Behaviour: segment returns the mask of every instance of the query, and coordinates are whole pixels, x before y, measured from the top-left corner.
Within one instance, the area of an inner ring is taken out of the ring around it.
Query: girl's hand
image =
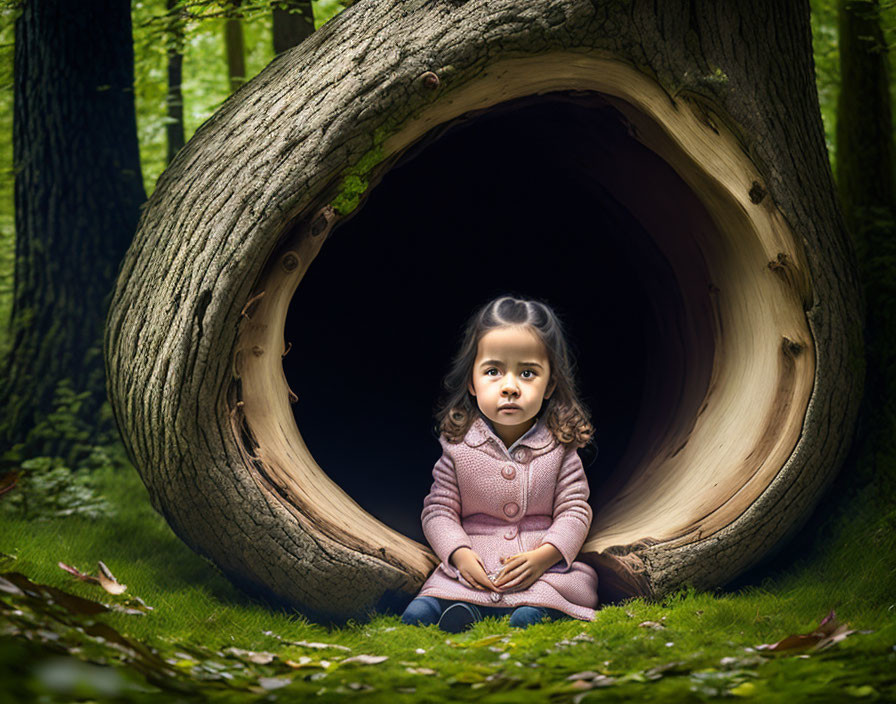
[[[498,591],[487,575],[483,561],[477,553],[470,548],[462,547],[454,551],[450,557],[450,561],[458,570],[467,582],[473,587],[477,589],[483,589],[491,591]]]
[[[553,545],[546,543],[533,550],[517,554],[503,559],[504,567],[493,583],[502,591],[513,588],[525,589],[539,579],[545,571],[562,558],[562,554]]]

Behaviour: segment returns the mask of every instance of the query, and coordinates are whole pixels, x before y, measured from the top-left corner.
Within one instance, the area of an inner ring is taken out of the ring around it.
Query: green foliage
[[[112,506],[98,494],[97,487],[90,470],[91,466],[103,466],[111,461],[105,449],[96,446],[81,469],[73,470],[64,465],[61,457],[37,457],[26,460],[20,464],[21,471],[16,485],[0,504],[0,510],[14,512],[28,520],[44,521],[76,515],[97,519],[112,512]]]
[[[126,461],[124,454],[111,444],[115,433],[110,404],[104,402],[98,417],[92,420],[84,419],[81,406],[92,395],[88,391],[77,393],[73,390],[71,380],[65,378],[56,385],[52,411],[31,429],[25,441],[6,450],[0,457],[0,469],[18,473],[18,483],[0,503],[0,510],[9,510],[20,513],[24,518],[43,520],[76,514],[96,518],[111,509],[110,505],[98,495],[93,474],[98,470],[122,466]],[[66,457],[52,456],[25,457],[25,448],[40,446],[49,448],[66,447],[69,451]]]
[[[184,101],[185,139],[189,139],[195,131],[230,95],[224,41],[224,24],[233,13],[233,5],[205,0],[181,0],[170,15],[167,10],[165,0],[134,0],[132,8],[135,55],[135,91],[142,170],[147,195],[151,194],[158,177],[166,166],[167,145],[165,127],[169,120],[166,108],[167,80],[167,50],[173,39],[167,28],[172,16],[180,18],[184,29],[182,90]],[[272,38],[271,0],[260,2],[244,2],[239,8],[244,34],[247,79],[253,77],[274,58]],[[332,0],[312,2],[316,29],[341,11],[345,4]]]
[[[29,431],[24,441],[13,446],[0,455],[0,468],[7,467],[12,463],[21,462],[27,458],[28,448],[43,448],[47,451],[55,452],[57,448],[66,448],[66,454],[62,461],[68,465],[78,465],[93,453],[93,446],[109,444],[117,437],[110,405],[107,400],[103,402],[96,417],[86,416],[83,406],[93,398],[90,390],[75,392],[71,379],[67,378],[57,382],[50,412],[38,421]]]

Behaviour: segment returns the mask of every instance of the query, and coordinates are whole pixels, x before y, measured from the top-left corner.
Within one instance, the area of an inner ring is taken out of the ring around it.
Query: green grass
[[[657,604],[638,599],[599,610],[596,622],[564,621],[512,630],[505,619],[487,619],[465,634],[450,636],[434,627],[403,626],[396,615],[378,615],[369,622],[331,629],[309,622],[299,614],[273,610],[239,593],[209,562],[189,551],[151,507],[135,470],[109,467],[96,472],[97,488],[116,509],[101,520],[73,517],[45,521],[25,520],[9,509],[0,512],[0,551],[16,558],[0,558],[0,572],[21,572],[33,581],[107,604],[139,596],[154,609],[142,616],[110,612],[95,617],[134,643],[143,643],[162,658],[148,681],[140,672],[147,662],[76,631],[91,619],[55,616],[39,599],[0,594],[0,681],[16,683],[4,692],[16,700],[68,701],[80,694],[97,701],[157,701],[164,689],[166,701],[269,701],[313,695],[315,700],[424,701],[710,701],[724,697],[774,702],[896,699],[896,542],[892,512],[873,478],[849,495],[836,516],[808,525],[819,537],[799,560],[793,559],[794,545],[748,583],[735,592],[684,590]],[[790,634],[810,632],[831,609],[857,633],[823,651],[772,655],[754,651],[756,644],[775,642]],[[115,598],[96,585],[78,581],[56,565],[60,561],[94,574],[101,559],[128,590]],[[584,670],[606,675],[609,686],[579,690],[567,677]],[[346,646],[350,651],[289,645],[285,641],[321,642]],[[260,664],[233,648],[275,654],[271,662]],[[359,654],[389,657],[376,664],[340,662]],[[663,624],[660,630],[640,626],[645,620]],[[892,464],[877,462],[882,477]]]

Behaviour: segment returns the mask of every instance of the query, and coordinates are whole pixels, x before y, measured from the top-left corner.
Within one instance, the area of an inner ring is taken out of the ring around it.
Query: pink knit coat
[[[510,607],[528,605],[554,608],[580,620],[593,620],[597,601],[597,574],[592,567],[575,559],[587,536],[593,515],[587,500],[590,492],[583,466],[575,448],[558,442],[540,417],[530,430],[508,449],[481,415],[472,423],[462,442],[453,445],[440,435],[443,454],[434,466],[432,489],[424,501],[422,524],[426,538],[441,562],[421,588],[419,594],[489,606]],[[527,589],[514,588],[501,593],[472,588],[449,561],[450,554],[459,547],[468,546],[482,558],[489,576],[495,578],[503,567],[499,558],[535,549],[546,542],[554,545],[563,557]]]

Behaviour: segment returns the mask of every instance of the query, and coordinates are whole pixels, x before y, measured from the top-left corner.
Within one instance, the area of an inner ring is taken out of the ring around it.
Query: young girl
[[[547,304],[504,295],[486,304],[469,320],[461,349],[443,383],[448,395],[437,412],[443,453],[433,469],[434,481],[422,513],[423,532],[441,562],[401,616],[404,623],[427,625],[435,623],[448,632],[461,632],[483,617],[510,614],[510,626],[525,627],[540,620],[567,617],[593,621],[597,598],[597,576],[592,567],[575,559],[588,533],[592,517],[587,480],[577,450],[592,441],[593,427],[575,388],[573,368],[561,323]]]

